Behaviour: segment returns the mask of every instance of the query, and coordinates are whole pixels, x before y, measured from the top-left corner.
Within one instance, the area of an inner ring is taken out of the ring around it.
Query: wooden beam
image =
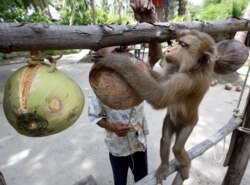
[[[96,50],[107,46],[128,45],[138,43],[146,43],[154,41],[162,42],[163,41],[174,39],[181,30],[186,29],[193,29],[205,32],[214,37],[219,34],[227,35],[228,34],[234,34],[238,31],[250,31],[250,21],[245,19],[227,19],[227,20],[204,22],[198,21],[175,23],[156,23],[154,24],[142,23],[134,25],[103,25],[81,26],[52,25],[48,25],[39,23],[0,23],[0,52],[28,51],[33,50],[45,50],[68,49],[89,49]]]
[[[231,141],[230,148],[228,155],[224,164],[225,166],[225,164],[229,166],[226,174],[224,179],[222,183],[222,185],[240,185],[242,179],[250,158],[250,135],[249,133],[245,133],[243,129],[243,133],[242,131],[234,131],[234,133]],[[245,108],[242,127],[240,128],[246,128],[250,129],[250,91],[249,91],[247,103]]]
[[[240,118],[236,117],[232,117],[227,125],[226,125],[220,129],[210,138],[205,140],[194,147],[188,151],[190,158],[193,159],[201,155],[206,151],[217,143],[229,134],[234,130],[240,125],[242,121]],[[153,185],[157,184],[156,181],[155,175],[155,171],[154,171],[150,173],[144,178],[135,184],[138,185]],[[170,161],[168,176],[172,174],[176,171],[176,166],[177,168],[178,163],[176,159],[172,159],[174,160]],[[176,183],[178,178],[179,179],[177,175],[176,179]]]

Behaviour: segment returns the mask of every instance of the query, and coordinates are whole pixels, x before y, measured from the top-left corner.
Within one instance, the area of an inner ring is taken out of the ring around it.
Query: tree
[[[0,22],[12,21],[21,22],[44,22],[48,23],[51,21],[44,11],[47,6],[50,2],[47,0],[36,1],[28,0],[10,0],[8,1],[0,0]]]
[[[112,2],[114,3],[113,4],[114,12],[118,14],[118,24],[122,24],[122,13],[127,5],[128,2],[125,0],[116,0]]]
[[[177,0],[179,1],[178,16],[182,16],[185,15],[186,11],[187,0]]]
[[[95,10],[95,4],[94,0],[90,0],[90,7],[91,21],[93,25],[96,25],[96,21]]]
[[[191,17],[194,19],[207,20],[213,20],[224,19],[233,17],[235,18],[239,18],[243,13],[243,12],[247,5],[249,1],[249,0],[204,0],[202,5],[199,7],[198,11],[193,14],[195,15]]]
[[[106,12],[110,11],[109,10],[109,5],[108,0],[101,0],[101,8]]]
[[[73,0],[73,2],[71,8],[71,14],[70,18],[69,25],[73,25],[74,18],[75,16],[75,12],[77,4],[77,0]]]

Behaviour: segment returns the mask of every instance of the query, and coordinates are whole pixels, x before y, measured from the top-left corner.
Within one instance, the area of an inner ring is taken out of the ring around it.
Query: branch
[[[222,139],[229,134],[234,130],[240,125],[242,121],[240,118],[236,118],[232,117],[228,124],[223,127],[219,130],[209,139],[207,139],[197,145],[188,151],[190,158],[193,159],[201,155],[206,151],[217,143]],[[153,171],[144,178],[135,184],[138,185],[152,185],[157,184],[155,176],[155,171]],[[168,176],[172,174],[176,171],[176,166],[177,168],[178,163],[176,159],[172,159],[174,160],[170,161],[169,168]]]
[[[144,23],[133,25],[103,25],[81,26],[52,25],[48,25],[39,23],[0,23],[0,52],[26,51],[33,50],[44,50],[67,49],[89,49],[96,50],[107,46],[128,45],[138,43],[146,43],[154,41],[162,42],[168,40],[174,39],[179,32],[184,29],[193,29],[206,32],[215,38],[219,34],[223,34],[224,38],[228,34],[234,34],[238,31],[250,31],[250,27],[249,20],[240,19],[228,19],[226,20],[205,22],[199,21],[176,23],[160,23],[152,24]]]

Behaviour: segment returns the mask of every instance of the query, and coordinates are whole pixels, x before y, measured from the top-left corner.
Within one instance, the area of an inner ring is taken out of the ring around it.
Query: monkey
[[[173,135],[176,135],[173,147],[173,152],[179,163],[179,165],[177,169],[183,180],[189,178],[189,172],[191,165],[191,160],[185,148],[185,144],[193,129],[198,121],[198,112],[199,106],[204,96],[209,89],[214,63],[216,59],[217,51],[215,42],[212,37],[205,33],[193,30],[182,30],[178,36],[178,44],[168,48],[164,54],[167,64],[162,75],[152,70],[152,76],[145,75],[138,67],[133,64],[128,57],[117,54],[110,54],[98,59],[97,64],[100,67],[106,67],[111,68],[118,72],[139,95],[156,109],[160,109],[167,108],[167,112],[163,122],[162,133],[160,144],[160,151],[161,163],[156,171],[157,184],[161,184],[164,179],[165,180],[168,174],[169,158],[171,140]]]

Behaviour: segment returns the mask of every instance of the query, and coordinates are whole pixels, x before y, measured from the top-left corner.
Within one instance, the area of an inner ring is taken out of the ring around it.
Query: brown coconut
[[[91,70],[90,69],[89,78],[90,84],[97,97],[101,100],[101,102],[113,109],[121,109],[119,110],[130,108],[139,104],[144,100],[131,88],[131,87],[125,80],[121,75],[112,69],[104,67],[100,68],[98,67],[94,64]],[[150,74],[149,69],[141,60],[137,58],[133,55],[128,53],[121,53],[121,55],[126,55],[131,58],[131,62],[132,62],[136,65],[144,72],[149,75]]]
[[[240,68],[246,61],[247,60],[249,55],[249,51],[248,49],[244,44],[239,41],[235,40],[224,40],[222,41],[217,43],[218,54],[218,58],[215,64],[214,71],[219,74],[228,74],[234,72]]]

